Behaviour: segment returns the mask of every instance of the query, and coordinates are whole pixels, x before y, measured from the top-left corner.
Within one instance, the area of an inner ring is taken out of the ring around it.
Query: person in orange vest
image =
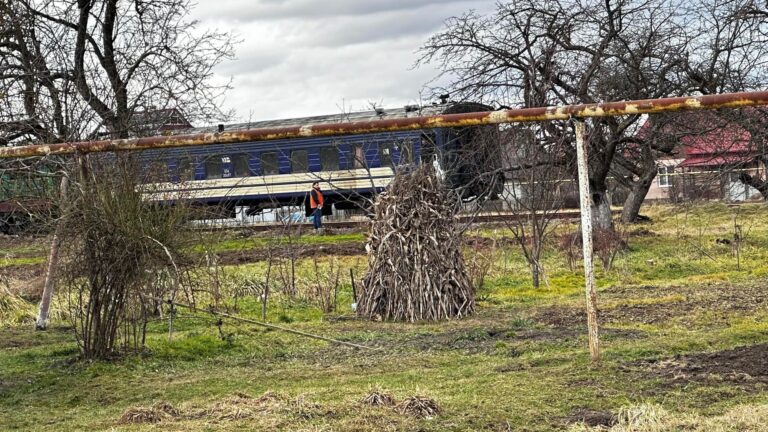
[[[312,188],[310,192],[310,206],[312,210],[314,228],[316,231],[322,229],[322,208],[324,204],[324,199],[322,191],[321,191],[319,182],[315,182],[312,184]]]

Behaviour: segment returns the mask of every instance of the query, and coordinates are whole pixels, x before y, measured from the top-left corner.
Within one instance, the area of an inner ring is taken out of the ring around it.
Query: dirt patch
[[[299,245],[292,248],[283,246],[273,248],[271,251],[265,248],[260,248],[238,251],[227,251],[218,253],[219,261],[221,265],[235,265],[265,261],[269,259],[270,255],[275,259],[288,258],[292,256],[299,258],[327,256],[352,256],[365,254],[365,245],[360,242],[347,242],[342,243],[323,245]]]
[[[707,313],[707,325],[726,324],[730,315],[754,312],[768,307],[768,291],[762,285],[752,284],[736,286],[724,284],[704,284],[688,287],[640,287],[612,289],[601,294],[600,303],[611,306],[599,308],[599,319],[605,323],[629,323],[656,324],[674,320],[684,324],[694,324],[702,313]],[[559,327],[584,326],[587,317],[583,307],[552,306],[538,309],[532,316],[533,320],[544,325]]]
[[[531,342],[536,343],[566,343],[570,341],[574,342],[586,335],[586,331],[577,326],[552,328],[523,328],[507,327],[459,329],[452,331],[433,334],[420,334],[408,340],[396,342],[396,349],[401,349],[423,351],[435,350],[442,351],[459,350],[469,354],[492,354],[510,357],[516,357],[520,355],[519,347],[521,343]],[[602,330],[602,335],[609,339],[635,339],[645,336],[642,331],[613,329],[607,328]]]
[[[46,331],[35,331],[31,326],[26,327],[8,327],[0,328],[0,350],[9,349],[18,349],[29,348],[57,343],[63,340],[71,340],[73,328],[66,326],[49,326]]]
[[[616,415],[609,412],[594,410],[587,408],[579,408],[574,410],[567,416],[561,418],[559,422],[565,426],[578,423],[593,427],[603,426],[604,427],[610,427],[616,424],[618,420]]]
[[[599,309],[598,316],[602,323],[625,323],[629,322],[647,324],[652,324],[666,321],[673,317],[682,316],[691,310],[692,304],[680,303],[663,303],[659,304],[631,305],[622,305],[609,309]],[[586,327],[586,313],[584,309],[575,307],[554,306],[540,309],[532,316],[535,321],[549,326],[570,328],[575,327]]]
[[[681,385],[692,382],[707,383],[730,383],[746,389],[764,389],[768,383],[768,343],[749,346],[743,346],[728,350],[711,353],[706,353],[687,355],[679,355],[672,358],[647,360],[634,362],[621,367],[622,371],[639,371],[651,378],[662,378],[671,385]]]
[[[33,244],[35,244],[45,240],[45,237],[24,236],[16,235],[10,235],[0,234],[0,250],[8,251],[17,248],[23,248]]]
[[[654,237],[658,236],[658,234],[646,228],[639,228],[629,231],[629,233],[628,233],[630,237]]]

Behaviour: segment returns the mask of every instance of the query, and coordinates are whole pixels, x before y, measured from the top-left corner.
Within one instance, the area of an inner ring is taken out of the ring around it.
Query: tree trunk
[[[611,209],[611,200],[610,193],[606,190],[591,190],[592,200],[592,221],[595,228],[606,230],[613,230],[613,225]]]
[[[739,180],[744,184],[752,187],[758,190],[762,196],[764,200],[768,201],[768,181],[760,179],[759,177],[754,177],[746,173],[742,173],[739,177]]]
[[[631,223],[636,222],[642,205],[652,184],[657,172],[655,165],[654,167],[653,173],[647,177],[642,178],[632,184],[631,190],[623,206],[621,217],[621,221],[625,223]]]
[[[39,311],[35,326],[36,330],[44,330],[47,328],[50,305],[54,292],[54,278],[58,262],[59,250],[62,226],[65,222],[62,216],[58,221],[55,230],[50,251],[42,296],[39,307]],[[60,185],[60,195],[62,202],[62,208],[66,199],[69,180],[66,175],[62,177]]]
[[[534,289],[538,289],[540,286],[540,277],[539,266],[535,263],[531,263],[530,266],[531,266],[532,280],[533,285]]]

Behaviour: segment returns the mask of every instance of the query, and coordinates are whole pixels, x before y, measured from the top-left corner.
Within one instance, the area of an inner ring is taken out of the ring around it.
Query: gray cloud
[[[346,109],[366,109],[371,101],[391,107],[417,102],[424,85],[437,74],[429,67],[411,69],[417,57],[415,52],[431,34],[440,29],[445,19],[473,9],[483,12],[492,10],[495,0],[399,0],[383,1],[335,0],[331,1],[303,0],[219,0],[203,2],[193,13],[201,22],[201,27],[213,27],[236,32],[244,41],[237,49],[238,59],[220,66],[216,71],[221,81],[232,77],[234,89],[225,100],[224,107],[235,109],[241,120],[256,120],[324,114],[339,112],[342,102]]]
[[[455,4],[475,4],[482,5],[489,2],[485,0],[255,0],[209,1],[201,1],[198,7],[202,16],[231,21],[271,21],[277,19],[283,19],[306,18],[311,19],[348,16],[366,16],[383,12],[411,11],[428,6],[434,6],[449,7]]]

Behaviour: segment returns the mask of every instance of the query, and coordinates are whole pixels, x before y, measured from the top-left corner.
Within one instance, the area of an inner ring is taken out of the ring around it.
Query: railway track
[[[279,222],[270,222],[246,223],[238,222],[236,223],[227,223],[217,226],[206,225],[201,227],[201,229],[214,231],[227,230],[236,230],[241,229],[260,232],[277,231],[284,229],[289,225]],[[474,215],[460,215],[458,220],[462,223],[487,224],[502,223],[509,221],[527,217],[526,213],[498,212],[491,213],[481,213]],[[331,231],[350,229],[365,227],[369,222],[368,220],[356,219],[358,220],[336,221],[324,221],[323,226]],[[578,219],[580,216],[580,211],[576,209],[568,209],[559,211],[553,214],[553,219]],[[295,222],[290,224],[290,227],[310,231],[312,228],[312,222]],[[622,210],[614,209],[612,214],[619,214]]]

